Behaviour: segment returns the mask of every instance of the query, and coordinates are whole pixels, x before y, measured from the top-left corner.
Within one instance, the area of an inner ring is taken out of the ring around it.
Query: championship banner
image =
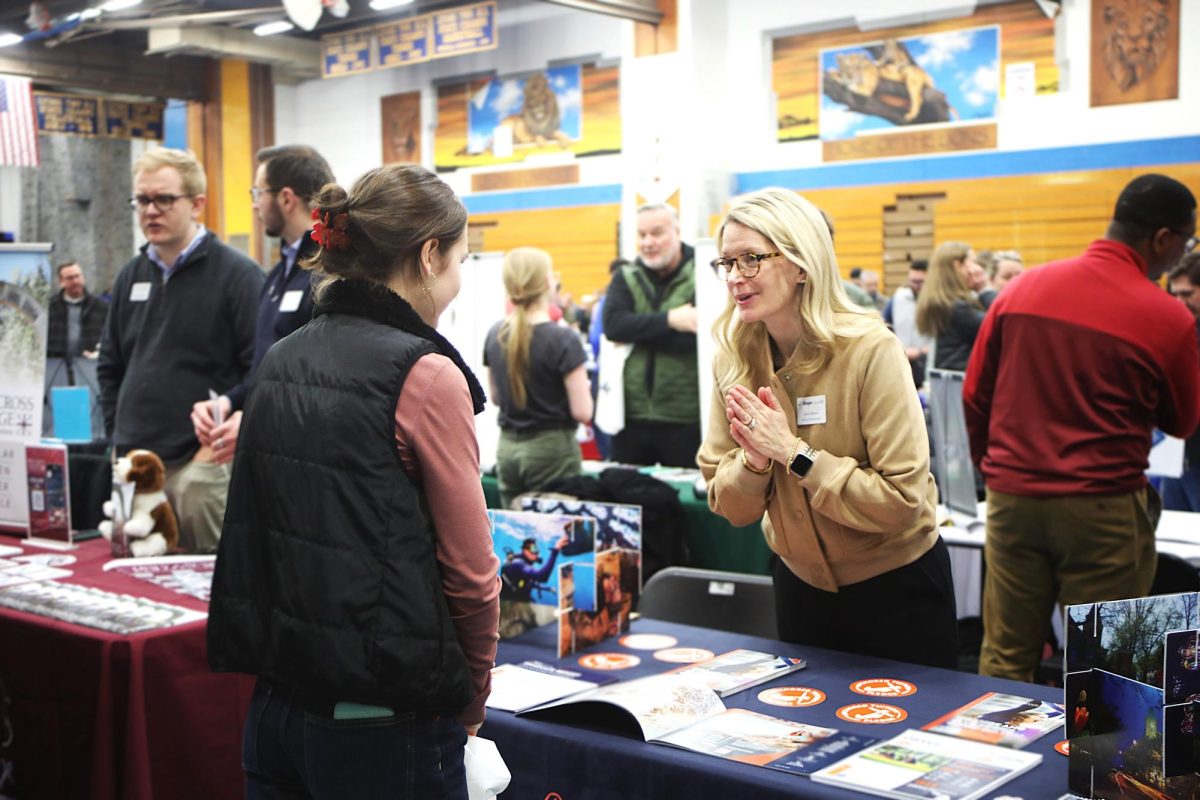
[[[497,6],[496,0],[487,1],[416,16],[367,28],[327,35],[321,38],[322,57],[321,66],[323,78],[341,77],[369,72],[375,69],[401,67],[430,60],[495,49],[498,45]]]
[[[38,133],[105,137],[114,138],[163,140],[165,104],[111,100],[97,96],[62,94],[38,91],[33,93]]]

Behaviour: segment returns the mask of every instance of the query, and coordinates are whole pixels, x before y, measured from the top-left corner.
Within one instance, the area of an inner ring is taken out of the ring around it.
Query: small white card
[[[1005,99],[1011,101],[1031,98],[1036,96],[1036,71],[1034,62],[1008,63],[1005,68]]]
[[[826,423],[826,398],[824,394],[814,396],[800,397],[796,399],[796,410],[797,426],[805,426]]]
[[[303,297],[303,290],[291,290],[284,293],[279,304],[279,311],[284,313],[298,310]]]
[[[144,302],[149,299],[151,288],[151,282],[135,282],[131,287],[129,298],[130,302]]]

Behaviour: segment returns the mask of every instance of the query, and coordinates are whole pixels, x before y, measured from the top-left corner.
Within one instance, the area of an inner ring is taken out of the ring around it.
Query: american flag
[[[0,166],[39,166],[39,155],[35,115],[34,117],[31,81],[25,78],[0,75]]]

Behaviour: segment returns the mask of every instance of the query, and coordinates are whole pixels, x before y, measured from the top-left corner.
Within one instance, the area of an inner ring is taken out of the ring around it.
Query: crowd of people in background
[[[637,258],[612,260],[605,289],[575,304],[548,252],[530,246],[508,251],[501,266],[509,311],[488,332],[482,358],[500,429],[496,468],[502,504],[582,471],[577,429],[593,422],[605,359],[618,357],[624,410],[615,424],[595,432],[602,457],[626,464],[701,468],[712,510],[738,526],[760,521],[770,546],[781,640],[952,668],[957,655],[954,584],[934,513],[938,497],[920,394],[930,368],[965,372],[964,409],[979,481],[988,508],[982,673],[1031,680],[1053,605],[1144,595],[1155,573],[1154,533],[1161,507],[1200,512],[1200,271],[1194,195],[1168,176],[1143,174],[1122,190],[1107,231],[1083,255],[1030,270],[1014,249],[976,251],[968,242],[941,241],[927,259],[908,262],[906,283],[886,295],[877,269],[838,270],[832,218],[793,191],[771,188],[735,200],[719,226],[711,269],[728,293],[712,332],[717,345],[711,419],[700,415],[695,249],[683,241],[675,209],[660,203],[637,209]],[[255,783],[361,781],[365,791],[385,790],[392,771],[385,758],[329,759],[343,745],[334,725],[308,753],[282,756],[300,735],[295,709],[328,718],[346,697],[377,702],[388,720],[398,708],[433,713],[417,731],[379,730],[379,741],[439,746],[443,761],[417,765],[423,780],[460,782],[462,742],[481,723],[498,620],[496,559],[491,555],[472,416],[486,403],[480,383],[435,325],[461,287],[467,212],[446,184],[420,167],[394,166],[369,171],[348,191],[337,185],[325,159],[309,147],[285,146],[261,150],[251,198],[267,235],[280,238],[280,259],[268,274],[204,227],[204,168],[191,154],[163,148],[147,152],[134,164],[132,204],[147,244],[118,273],[109,302],[88,292],[80,264],[62,262],[49,312],[48,358],[96,360],[106,435],[116,451],[147,447],[162,457],[186,552],[219,552],[209,629],[212,666],[259,675],[251,716],[279,720],[272,737],[247,739],[246,775]],[[1155,430],[1185,438],[1183,474],[1162,481],[1162,502],[1143,474]],[[363,627],[351,607],[382,597],[403,625],[383,633]],[[381,536],[411,549],[411,574],[389,576]],[[386,670],[344,659],[317,670],[329,655],[377,651]],[[287,562],[302,580],[281,582],[272,565]],[[395,648],[419,640],[425,655],[415,662]],[[314,607],[309,588],[328,592],[328,603]]]

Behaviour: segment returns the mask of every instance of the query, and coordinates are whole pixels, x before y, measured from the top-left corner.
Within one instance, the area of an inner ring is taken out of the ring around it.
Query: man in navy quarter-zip
[[[313,148],[301,145],[280,145],[261,149],[256,156],[258,166],[251,194],[256,213],[267,235],[281,239],[281,258],[268,275],[262,289],[258,304],[254,352],[250,371],[242,382],[217,399],[223,423],[215,425],[213,404],[205,396],[197,397],[192,410],[192,422],[200,444],[213,448],[215,464],[229,463],[234,456],[242,416],[241,411],[259,365],[271,346],[311,320],[313,305],[310,288],[310,272],[303,263],[319,249],[309,235],[312,224],[310,203],[323,186],[335,179],[325,159]]]
[[[214,552],[220,533],[229,482],[229,465],[215,463],[213,451],[198,442],[189,414],[193,401],[211,390],[226,392],[244,380],[253,358],[256,307],[263,279],[261,270],[246,256],[223,243],[200,222],[206,203],[206,179],[202,165],[189,152],[159,147],[146,152],[135,162],[133,207],[147,244],[120,272],[115,282],[97,370],[106,431],[118,454],[138,447],[155,451],[167,466],[166,492],[180,522],[182,548],[198,552]]]

